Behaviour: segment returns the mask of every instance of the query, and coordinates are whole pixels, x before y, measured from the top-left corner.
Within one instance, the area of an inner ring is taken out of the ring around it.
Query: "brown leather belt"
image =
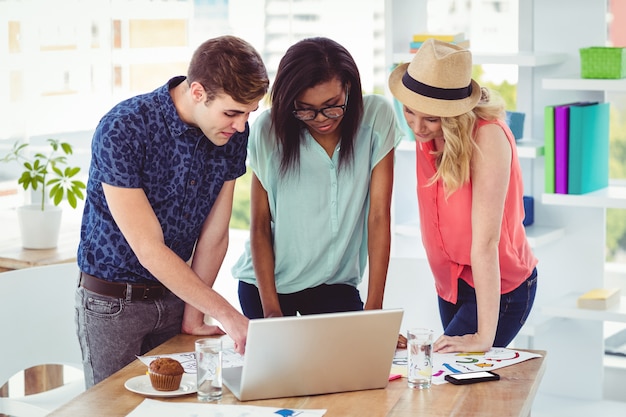
[[[128,299],[127,294],[130,293],[130,301],[155,300],[164,297],[168,291],[162,284],[136,284],[112,282],[104,280],[83,272],[80,272],[80,285],[86,289],[97,294],[117,298]]]

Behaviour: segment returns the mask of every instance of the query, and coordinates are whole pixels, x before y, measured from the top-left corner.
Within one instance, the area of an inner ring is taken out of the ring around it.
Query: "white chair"
[[[0,386],[4,385],[10,378],[20,371],[34,366],[50,364],[69,365],[82,371],[81,351],[76,333],[74,301],[74,297],[79,269],[75,263],[68,263],[22,269],[0,273]],[[36,394],[16,397],[0,398],[0,413],[21,417],[44,416],[85,390],[84,377],[51,390]]]

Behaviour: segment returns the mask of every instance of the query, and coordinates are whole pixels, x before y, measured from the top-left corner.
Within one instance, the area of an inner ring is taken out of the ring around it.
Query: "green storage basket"
[[[589,47],[580,49],[581,69],[581,77],[595,79],[618,79],[626,77],[626,48],[618,47]]]

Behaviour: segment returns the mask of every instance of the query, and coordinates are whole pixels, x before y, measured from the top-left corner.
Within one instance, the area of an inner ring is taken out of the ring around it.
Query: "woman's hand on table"
[[[438,338],[433,345],[433,351],[441,353],[468,352],[487,352],[491,347],[491,343],[481,340],[478,334],[468,334],[461,336],[449,336],[443,335]]]
[[[407,341],[406,337],[401,334],[398,335],[397,348],[402,349],[408,348],[407,347]]]

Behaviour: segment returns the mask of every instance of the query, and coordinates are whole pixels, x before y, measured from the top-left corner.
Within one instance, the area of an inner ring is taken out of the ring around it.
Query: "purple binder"
[[[561,105],[555,107],[554,119],[555,133],[555,193],[564,194],[568,194],[568,176],[569,120],[569,104]]]

